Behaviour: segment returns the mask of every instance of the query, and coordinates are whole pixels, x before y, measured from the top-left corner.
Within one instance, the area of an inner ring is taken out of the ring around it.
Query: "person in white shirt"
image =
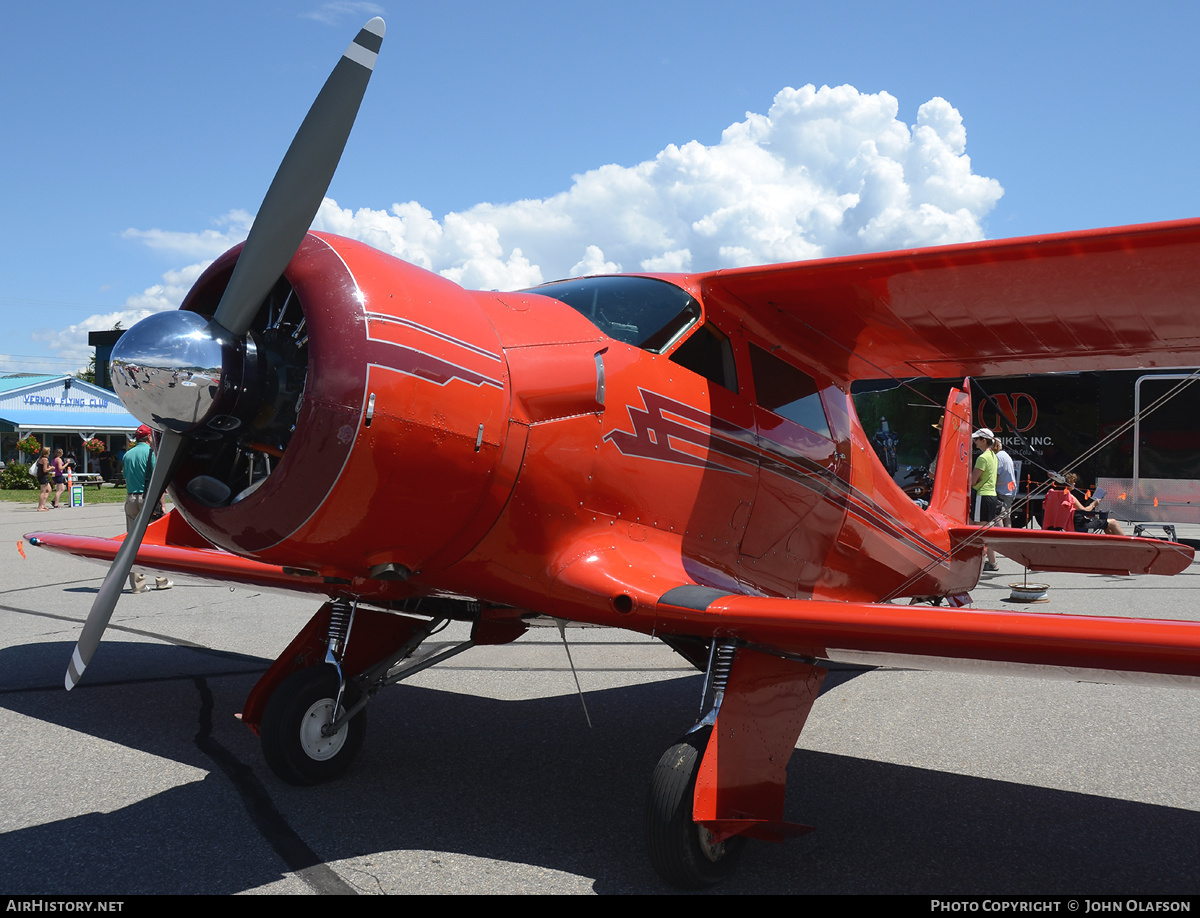
[[[997,463],[996,492],[1000,505],[999,520],[1004,527],[1011,527],[1011,513],[1017,489],[1017,485],[1013,460],[1009,454],[1005,451],[999,438],[994,438],[990,447],[995,454]]]

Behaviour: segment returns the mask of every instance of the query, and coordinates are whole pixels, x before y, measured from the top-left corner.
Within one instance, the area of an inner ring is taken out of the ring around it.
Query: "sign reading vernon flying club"
[[[113,393],[89,382],[69,377],[42,378],[32,378],[26,386],[17,385],[0,394],[0,415],[26,411],[51,412],[77,415],[83,413],[123,419],[130,416]],[[3,382],[12,383],[17,381],[9,379]]]

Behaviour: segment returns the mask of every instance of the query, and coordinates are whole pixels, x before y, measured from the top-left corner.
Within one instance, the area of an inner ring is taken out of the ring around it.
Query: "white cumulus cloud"
[[[186,258],[212,260],[225,251],[245,239],[253,222],[254,216],[243,210],[233,210],[214,221],[221,229],[196,232],[168,231],[159,229],[141,230],[130,228],[121,233],[123,238],[139,240],[150,248],[175,254]]]
[[[609,271],[689,271],[983,239],[982,221],[1004,192],[996,180],[974,174],[965,148],[966,134],[960,113],[941,97],[921,105],[915,126],[898,120],[898,101],[888,93],[864,94],[850,86],[814,88],[810,85],[778,92],[767,114],[748,113],[745,119],[726,128],[718,144],[671,144],[653,159],[632,166],[606,165],[574,177],[571,187],[551,197],[503,204],[482,203],[438,220],[417,202],[353,211],[326,199],[313,226],[362,240],[471,287],[509,289],[566,276]]]
[[[726,128],[716,144],[670,144],[653,159],[630,166],[608,164],[573,177],[570,187],[552,197],[499,204],[485,203],[438,218],[416,201],[351,210],[326,197],[313,224],[314,228],[355,238],[474,289],[516,289],[563,277],[622,271],[672,272],[697,271],[983,239],[983,220],[1004,192],[997,180],[973,174],[961,114],[941,97],[920,106],[914,126],[900,121],[898,100],[886,92],[862,93],[848,84],[833,88],[808,86],[780,90],[766,114],[752,113]],[[94,317],[76,328],[109,327],[117,317],[127,326],[144,313],[177,306],[190,282],[214,256],[245,238],[253,217],[234,210],[216,221],[217,228],[198,232],[129,229],[124,236],[201,263],[173,273],[127,302],[125,313]],[[53,337],[61,341],[73,328]]]

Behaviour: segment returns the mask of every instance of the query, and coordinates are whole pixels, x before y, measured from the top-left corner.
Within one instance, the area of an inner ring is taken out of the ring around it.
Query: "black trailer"
[[[1120,519],[1155,522],[1200,522],[1200,386],[1191,369],[1152,371],[1115,371],[984,378],[972,381],[973,427],[990,427],[1020,468],[1020,495],[1034,494],[1033,515],[1040,519],[1039,496],[1051,472],[1076,471],[1082,489],[1107,491],[1102,506]],[[883,462],[900,482],[934,459],[940,432],[936,429],[949,389],[963,380],[919,379],[856,384],[853,391],[857,411]]]

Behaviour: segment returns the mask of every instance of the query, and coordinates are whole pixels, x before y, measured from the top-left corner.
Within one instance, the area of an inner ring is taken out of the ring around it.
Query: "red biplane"
[[[266,761],[282,780],[311,785],[341,775],[361,747],[368,699],[432,661],[413,662],[414,650],[447,619],[473,622],[471,644],[512,642],[536,615],[629,629],[657,636],[707,674],[707,712],[656,766],[645,824],[650,859],[665,880],[685,887],[713,883],[732,871],[745,837],[779,839],[804,829],[782,822],[786,766],[830,661],[1029,673],[1070,679],[1192,682],[1200,676],[1200,624],[960,609],[981,572],[981,529],[968,523],[970,387],[953,390],[946,405],[932,504],[923,511],[886,475],[856,417],[849,386],[860,379],[1200,364],[1200,222],[1183,222],[693,274],[587,277],[511,293],[477,293],[355,241],[308,230],[341,154],[384,34],[381,19],[366,24],[335,69],[285,157],[246,242],[212,263],[176,312],[153,315],[126,333],[113,354],[113,380],[128,410],[159,431],[159,456],[141,518],[128,536],[106,539],[35,533],[30,542],[112,562],[68,669],[67,688],[77,683],[96,648],[132,565],[322,594],[328,599],[250,693],[241,718],[260,735]],[[991,528],[989,544],[1038,570],[1176,574],[1193,560],[1190,547],[1156,540]],[[177,509],[149,527],[149,511],[168,485]],[[892,604],[913,597],[951,600],[947,605]]]

